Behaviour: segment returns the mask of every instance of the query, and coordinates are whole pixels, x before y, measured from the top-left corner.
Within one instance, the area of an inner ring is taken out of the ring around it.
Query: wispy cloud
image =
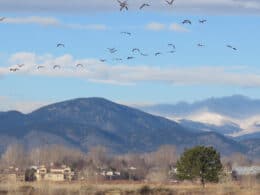
[[[152,22],[148,24],[145,26],[145,29],[154,31],[158,31],[165,30],[166,29],[166,25],[162,23],[154,22]]]
[[[42,17],[36,16],[32,16],[30,17],[17,17],[13,18],[9,17],[4,20],[3,23],[12,24],[31,24],[48,25],[52,25],[56,26],[61,24],[61,23],[58,19],[51,17]]]
[[[186,28],[176,23],[172,23],[171,25],[170,23],[169,30],[179,32],[188,32],[190,31]]]
[[[240,65],[236,70],[235,66],[229,68],[221,66],[214,66],[188,67],[185,68],[173,65],[171,68],[164,68],[151,66],[147,65],[131,66],[123,64],[113,65],[103,63],[96,59],[74,59],[74,57],[68,54],[59,57],[55,57],[49,54],[39,56],[32,53],[22,52],[24,53],[17,53],[11,56],[9,60],[12,65],[0,68],[0,75],[20,74],[33,75],[41,75],[57,77],[75,77],[85,79],[92,82],[101,82],[103,83],[124,85],[135,84],[141,82],[162,82],[180,85],[202,85],[206,86],[213,85],[220,86],[225,85],[225,86],[248,87],[260,87],[260,75],[252,71],[253,72],[242,73]],[[15,73],[9,71],[9,67],[15,67],[17,63],[24,63],[26,64],[22,69]],[[61,65],[61,69],[52,69],[55,64]],[[76,68],[77,63],[83,64],[84,68]],[[43,66],[45,67],[40,70],[37,69],[35,64]]]
[[[2,23],[11,24],[33,24],[47,26],[57,27],[74,29],[85,30],[107,30],[108,28],[106,25],[102,24],[80,24],[68,23],[64,23],[58,19],[53,17],[45,17],[35,16],[31,16],[29,17],[8,17],[2,21]]]
[[[114,11],[119,11],[119,6],[116,0],[107,1],[109,0],[76,0],[72,1],[62,0],[47,0],[43,1],[29,0],[1,0],[0,5],[0,12],[6,12],[10,11],[13,12],[30,12],[28,13],[37,12],[55,12],[80,13],[93,12],[91,13]],[[189,13],[189,14],[193,13],[206,14],[204,13],[213,14],[229,14],[233,13],[240,14],[260,14],[260,0],[183,0],[174,2],[173,6],[168,6],[165,0],[151,0],[149,10],[154,11],[166,12]],[[137,11],[141,4],[140,0],[132,0],[128,2],[130,11],[132,10]]]
[[[88,25],[76,24],[70,24],[66,25],[62,25],[69,28],[77,29],[86,30],[107,30],[108,28],[106,25],[102,24],[92,24]]]
[[[166,30],[178,32],[189,32],[189,30],[183,26],[179,24],[175,23],[170,24],[166,24],[158,22],[153,22],[146,24],[145,27],[146,30],[155,31],[162,31]]]

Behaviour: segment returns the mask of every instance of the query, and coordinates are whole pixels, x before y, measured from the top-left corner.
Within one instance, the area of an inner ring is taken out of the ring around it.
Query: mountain
[[[198,128],[202,130],[217,132],[229,136],[236,137],[248,134],[252,134],[260,132],[260,100],[254,100],[247,97],[238,95],[233,96],[220,98],[212,98],[202,101],[195,102],[190,104],[183,102],[176,104],[162,104],[150,106],[140,107],[141,110],[154,114],[169,118],[169,119],[181,121],[179,123],[187,127]]]
[[[249,149],[247,155],[251,157],[260,159],[260,138],[248,138],[250,139],[241,140],[240,143],[245,146]]]
[[[176,104],[157,104],[157,105],[138,107],[147,112],[152,113],[156,113],[171,116],[185,116],[202,111],[206,111],[212,113],[216,113],[233,118],[246,118],[251,117],[256,115],[260,115],[260,100],[254,100],[244,96],[238,95],[233,95],[233,96],[218,98],[210,98],[205,100],[192,103],[181,102]]]
[[[143,152],[155,150],[161,145],[170,144],[175,145],[180,152],[185,148],[197,145],[212,145],[224,154],[229,154],[235,152],[248,153],[248,147],[231,139],[214,132],[194,132],[171,120],[165,118],[152,115],[139,110],[122,105],[100,98],[82,98],[56,103],[43,107],[28,114],[24,114],[14,111],[0,113],[0,150],[3,151],[9,141],[11,143],[17,141],[23,144],[28,148],[37,147],[48,144],[62,144],[86,150],[90,147],[98,145],[102,145],[116,152],[122,153],[129,152]]]
[[[201,131],[212,132],[216,132],[223,135],[228,135],[236,133],[242,130],[237,124],[232,123],[228,123],[221,125],[217,125],[205,123],[198,122],[184,119],[178,121],[179,123],[179,124],[188,129],[197,132]]]
[[[260,139],[260,132],[255,132],[257,133],[253,133],[240,136],[236,137],[235,140],[240,141],[254,139]],[[260,146],[260,141],[259,144]]]

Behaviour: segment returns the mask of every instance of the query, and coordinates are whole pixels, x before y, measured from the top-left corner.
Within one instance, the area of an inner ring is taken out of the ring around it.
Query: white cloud
[[[51,17],[42,17],[36,16],[32,16],[30,17],[21,17],[11,18],[6,18],[3,22],[3,23],[12,24],[32,24],[49,25],[60,25],[60,21],[58,19]]]
[[[107,30],[108,28],[106,25],[102,24],[92,24],[88,25],[74,24],[70,24],[66,25],[63,25],[66,27],[75,29],[88,30]]]
[[[166,25],[161,23],[156,22],[152,22],[148,24],[145,26],[145,29],[154,31],[158,31],[165,30],[166,29]]]
[[[233,2],[234,2],[242,7],[246,8],[247,9],[260,9],[260,1],[258,0],[233,0]]]
[[[102,24],[70,24],[64,23],[56,18],[52,17],[43,17],[35,16],[32,16],[28,17],[8,17],[3,20],[2,23],[11,24],[34,24],[48,26],[58,27],[74,29],[85,30],[107,30],[108,28],[106,25]]]
[[[186,28],[176,23],[172,23],[171,25],[170,23],[169,30],[179,32],[188,32],[190,31]]]
[[[189,32],[189,30],[183,26],[180,25],[176,23],[168,24],[166,24],[158,22],[152,22],[145,25],[145,29],[147,30],[154,31],[159,31],[168,30],[178,32]]]
[[[94,0],[75,0],[71,1],[65,0],[46,0],[42,1],[32,0],[1,0],[0,5],[0,12],[30,12],[28,13],[36,12],[52,12],[56,13],[58,12],[91,13],[102,12],[115,11],[119,12],[119,6],[117,0]],[[173,6],[168,6],[165,0],[149,0],[150,5],[149,10],[153,11],[181,13],[189,13],[187,14],[196,13],[203,14],[207,13],[212,14],[221,14],[223,13],[228,14],[232,13],[241,14],[260,14],[260,0],[179,0],[174,2]],[[128,0],[130,12],[132,10],[137,10],[143,2],[139,0]]]
[[[75,77],[85,79],[92,82],[99,82],[111,84],[127,85],[150,81],[158,82],[162,82],[181,85],[209,85],[245,87],[260,87],[260,75],[252,71],[251,73],[242,73],[240,65],[236,70],[235,66],[230,68],[218,66],[203,66],[194,68],[173,66],[170,68],[163,68],[145,65],[134,66],[130,66],[122,64],[116,65],[111,65],[106,63],[102,63],[96,59],[74,59],[72,55],[67,54],[59,57],[55,57],[49,54],[39,56],[32,53],[22,52],[24,53],[17,53],[11,56],[9,60],[12,65],[8,67],[4,67],[0,68],[0,75],[18,74],[37,75],[41,75],[57,77]],[[9,67],[15,67],[17,63],[22,63],[26,64],[23,68],[15,73],[9,71]],[[61,65],[61,69],[52,69],[55,64]],[[83,64],[85,68],[76,68],[77,63]],[[46,67],[37,71],[36,64],[39,65]]]

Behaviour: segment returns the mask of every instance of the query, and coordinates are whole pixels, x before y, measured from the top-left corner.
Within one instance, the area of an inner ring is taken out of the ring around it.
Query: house
[[[40,181],[45,179],[45,175],[47,174],[47,168],[43,165],[35,169],[36,170],[36,174],[35,174],[37,182],[38,181]]]
[[[237,166],[232,168],[232,173],[236,172],[237,175],[242,175],[240,176],[247,175],[256,175],[260,173],[260,166]]]
[[[35,173],[36,181],[49,181],[58,182],[67,181],[71,181],[74,174],[71,170],[71,168],[64,165],[60,166],[62,167],[56,167],[52,166],[48,169],[44,165],[37,167],[33,167],[36,171]]]
[[[104,171],[100,172],[100,175],[107,179],[112,180],[112,179],[116,179],[120,178],[121,174],[119,171]]]
[[[1,170],[0,175],[0,182],[7,182],[5,181],[11,182],[24,181],[23,171],[18,168],[11,166],[9,168]]]
[[[56,170],[52,170],[52,172],[46,174],[44,178],[45,181],[54,181],[56,182],[61,181],[65,181],[63,173],[63,170],[55,169]]]
[[[260,174],[260,166],[236,166],[232,168],[232,172],[231,174],[233,179],[238,180],[244,177],[253,177],[259,174]]]
[[[63,165],[62,167],[52,167],[49,172],[45,176],[45,180],[52,181],[71,181],[73,174],[70,168],[71,167],[67,167]]]

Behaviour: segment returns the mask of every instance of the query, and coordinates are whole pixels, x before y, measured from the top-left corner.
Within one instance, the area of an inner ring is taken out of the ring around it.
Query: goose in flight
[[[15,72],[19,70],[18,68],[11,68],[9,69],[11,72]]]
[[[75,67],[82,67],[83,68],[84,67],[83,64],[79,63],[75,65],[77,66]]]
[[[175,45],[171,43],[169,43],[168,46],[174,48],[172,49],[176,49]]]
[[[65,44],[61,43],[59,43],[55,46],[58,47],[65,47]]]
[[[207,22],[207,20],[203,19],[204,20],[199,20],[199,24],[200,22],[202,24]]]
[[[1,16],[0,21],[4,21],[6,18],[7,17],[2,17]]]
[[[127,60],[130,60],[135,58],[133,56],[129,56],[128,58],[127,56]]]
[[[106,62],[106,59],[100,59],[100,62]]]
[[[227,47],[236,51],[239,50],[231,45],[227,45]]]
[[[148,54],[143,53],[139,53],[143,56],[148,56]]]
[[[118,51],[114,48],[106,48],[108,49],[110,53],[114,53]]]
[[[172,50],[167,53],[175,53],[177,51],[174,50]]]
[[[228,48],[234,48],[230,45],[227,45]]]
[[[137,52],[140,53],[140,49],[136,48],[133,48],[132,51],[133,53]]]
[[[144,8],[145,7],[149,7],[150,5],[151,4],[146,3],[142,4],[139,8],[140,10]]]
[[[161,55],[161,52],[157,52],[156,54],[155,52],[155,56]]]
[[[192,22],[191,21],[186,19],[186,20],[183,21],[182,24],[192,24]]]
[[[46,66],[37,66],[37,68],[38,70],[44,68]]]
[[[60,70],[61,66],[59,65],[55,65],[54,64],[53,69],[59,68]]]
[[[21,68],[25,65],[23,64],[17,64],[18,67]]]
[[[120,58],[115,58],[112,60],[117,61],[122,61],[122,59]]]
[[[200,43],[196,45],[199,47],[204,47],[205,45]]]
[[[131,36],[131,33],[129,32],[121,32],[121,34],[125,34],[126,35]]]
[[[117,2],[118,2],[120,7],[120,11],[122,11],[124,9],[128,10],[128,5],[127,1],[121,1],[117,0]]]
[[[166,0],[165,2],[169,5],[173,5],[174,0],[169,0],[171,1]]]

